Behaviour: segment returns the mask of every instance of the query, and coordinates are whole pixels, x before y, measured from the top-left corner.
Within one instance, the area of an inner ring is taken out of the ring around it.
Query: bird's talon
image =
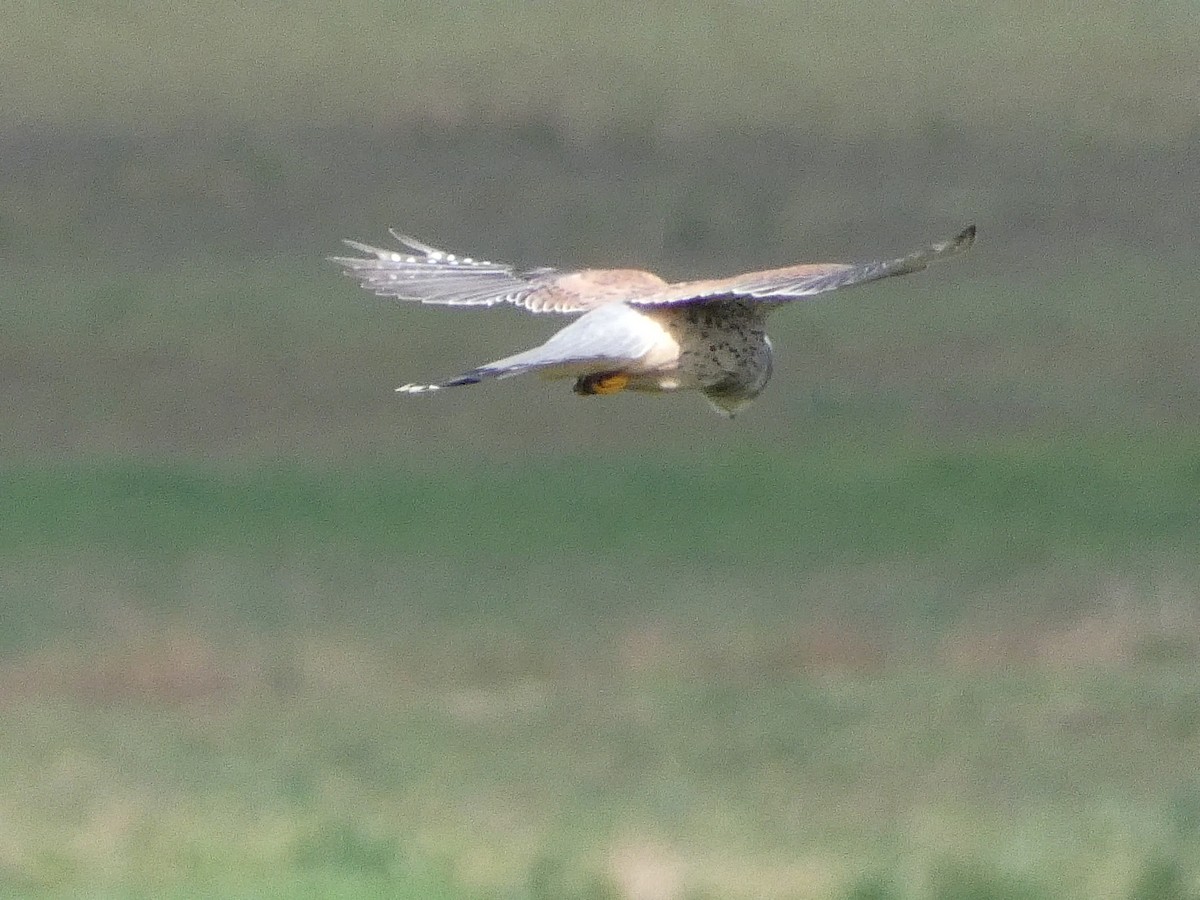
[[[578,379],[574,388],[575,393],[582,395],[606,395],[618,393],[626,389],[631,378],[625,373],[600,373],[582,377]]]

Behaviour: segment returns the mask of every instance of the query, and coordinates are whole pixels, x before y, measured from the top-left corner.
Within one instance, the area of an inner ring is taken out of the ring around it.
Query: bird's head
[[[742,409],[752,403],[765,388],[771,377],[773,366],[771,341],[764,336],[763,344],[757,353],[752,367],[702,390],[704,396],[718,413],[727,418],[732,418]]]

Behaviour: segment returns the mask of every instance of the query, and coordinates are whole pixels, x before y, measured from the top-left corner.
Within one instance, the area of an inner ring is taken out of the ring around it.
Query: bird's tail
[[[525,371],[521,369],[504,369],[496,368],[496,364],[488,364],[443,381],[431,383],[409,383],[399,386],[395,390],[401,393],[417,394],[433,392],[452,387],[476,384],[486,380],[490,380],[511,377]]]
[[[409,383],[396,388],[397,392],[415,394],[432,392],[446,388],[476,384],[490,380],[498,380],[537,371],[547,377],[565,377],[577,375],[580,363],[566,360],[546,351],[546,344],[526,351],[485,364],[447,380],[431,383]],[[591,369],[586,362],[582,368]]]

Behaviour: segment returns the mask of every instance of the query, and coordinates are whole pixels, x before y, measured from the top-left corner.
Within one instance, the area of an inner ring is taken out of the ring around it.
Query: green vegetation
[[[6,540],[0,549],[10,554],[35,551],[137,554],[170,561],[198,553],[264,556],[278,552],[321,557],[321,564],[353,569],[337,559],[441,563],[462,585],[444,584],[434,603],[472,583],[503,592],[507,574],[517,579],[507,603],[518,602],[537,566],[613,568],[613,586],[636,610],[651,579],[660,591],[693,568],[717,570],[735,583],[742,572],[748,586],[783,588],[822,571],[875,565],[916,569],[934,562],[952,593],[1058,562],[1129,568],[1156,555],[1184,557],[1200,538],[1200,456],[1193,447],[1115,442],[1103,447],[1076,444],[957,452],[883,446],[810,450],[783,457],[763,452],[714,460],[690,457],[624,460],[602,467],[585,459],[515,464],[502,468],[435,473],[361,466],[351,471],[262,468],[240,473],[148,465],[10,467],[4,481]],[[876,619],[903,622],[912,610],[894,605],[860,610]],[[960,596],[958,609],[941,611],[949,625],[970,605]],[[488,577],[493,568],[518,559],[519,570]],[[466,597],[463,608],[474,609],[483,597]],[[703,589],[686,615],[705,605]],[[727,599],[717,590],[712,606],[719,610]]]
[[[90,1],[6,10],[0,157],[0,767],[0,897],[402,897],[438,900],[699,900],[719,897],[830,900],[1197,900],[1200,896],[1200,322],[1195,303],[1197,22],[1192,3],[1094,5],[793,3],[525,4],[212,4],[196,8]],[[779,360],[771,389],[733,424],[716,419],[697,398],[576,398],[563,385],[513,381],[425,398],[396,398],[394,384],[456,371],[543,337],[555,323],[519,314],[406,309],[363,295],[323,260],[345,235],[380,242],[392,224],[449,247],[525,265],[632,264],[679,276],[910,249],[976,220],[979,246],[949,267],[780,311],[771,324]]]
[[[908,447],[641,461],[601,468],[582,459],[518,463],[487,472],[384,469],[68,464],[10,467],[4,485],[7,668],[3,669],[5,805],[17,819],[4,862],[10,884],[69,895],[84,885],[173,896],[172,891],[268,896],[408,890],[415,896],[625,896],[632,878],[658,878],[722,896],[863,894],[869,873],[887,872],[894,896],[1093,896],[1105,886],[1132,897],[1169,878],[1186,887],[1198,845],[1194,756],[1200,734],[1200,623],[1193,600],[1200,466],[1193,448],[1114,442],[946,451]]]

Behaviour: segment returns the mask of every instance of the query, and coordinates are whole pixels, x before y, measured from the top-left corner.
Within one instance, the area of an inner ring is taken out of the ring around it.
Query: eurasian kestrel
[[[504,264],[476,260],[439,250],[393,231],[393,236],[411,252],[398,252],[351,241],[344,242],[367,256],[333,258],[348,274],[379,295],[432,304],[485,307],[507,302],[534,312],[580,316],[540,346],[475,368],[443,382],[401,385],[399,392],[422,393],[535,371],[548,378],[575,378],[574,392],[583,395],[610,394],[625,390],[656,392],[699,390],[722,415],[731,416],[761,393],[772,372],[772,347],[765,331],[766,315],[783,303],[853,285],[913,272],[969,248],[976,234],[973,224],[951,239],[894,259],[853,264],[808,264],[748,273],[722,279],[668,283],[650,272],[624,269],[589,269],[567,272],[544,268],[521,271]]]

